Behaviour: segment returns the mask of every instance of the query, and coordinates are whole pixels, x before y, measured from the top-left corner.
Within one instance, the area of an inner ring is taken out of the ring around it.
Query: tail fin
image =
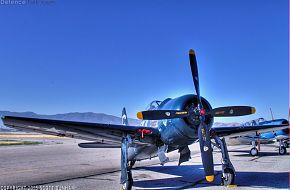
[[[125,106],[122,111],[122,125],[123,125],[127,126],[128,124],[128,117],[127,116]]]

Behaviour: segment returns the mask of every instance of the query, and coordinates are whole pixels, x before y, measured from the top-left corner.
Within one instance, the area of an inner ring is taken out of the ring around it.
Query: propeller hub
[[[206,114],[206,110],[205,109],[201,109],[200,111],[200,115],[203,116]]]

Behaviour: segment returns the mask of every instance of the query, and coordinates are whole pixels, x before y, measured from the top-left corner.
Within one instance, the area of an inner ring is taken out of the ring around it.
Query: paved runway
[[[30,186],[35,185],[66,187],[68,189],[96,190],[120,189],[119,178],[120,174],[119,170],[120,166],[120,149],[81,149],[76,144],[82,141],[72,139],[62,138],[48,138],[41,141],[45,144],[36,145],[0,147],[0,185]],[[218,152],[214,153],[216,176],[215,183],[209,184],[204,180],[200,156],[198,152],[198,145],[196,144],[189,147],[192,151],[192,159],[181,166],[177,167],[177,161],[179,154],[170,152],[169,156],[171,161],[164,166],[160,166],[157,158],[150,161],[137,162],[133,171],[134,185],[134,189],[207,189],[228,189],[220,186],[220,175],[221,167],[220,162],[221,158]],[[230,153],[232,161],[237,173],[236,179],[237,189],[289,189],[289,180],[290,164],[289,155],[283,156],[279,156],[275,147],[266,145],[262,147],[261,157],[251,157],[248,153],[249,146],[232,146],[228,149],[237,151]]]

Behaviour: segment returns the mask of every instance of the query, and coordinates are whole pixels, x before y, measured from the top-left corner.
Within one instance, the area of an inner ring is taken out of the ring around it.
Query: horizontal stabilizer
[[[116,144],[109,144],[97,142],[91,142],[89,143],[79,143],[78,146],[82,148],[119,148],[122,146],[119,144],[120,145]]]

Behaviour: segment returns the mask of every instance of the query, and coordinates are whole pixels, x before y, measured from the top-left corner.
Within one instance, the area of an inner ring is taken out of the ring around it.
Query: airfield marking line
[[[258,159],[262,157],[256,157],[249,160],[252,161],[253,161]]]
[[[91,177],[96,176],[107,174],[118,172],[121,170],[113,170],[115,171],[105,172],[94,174],[86,175],[82,176],[74,177],[63,179],[57,180],[53,180],[42,183],[34,184],[28,186],[39,186],[48,184],[53,183],[66,181],[71,180],[79,179],[83,178],[87,178]]]
[[[63,137],[48,135],[30,135],[32,134],[24,135],[8,134],[6,135],[0,134],[0,138],[65,138]]]
[[[27,172],[29,172],[34,171],[39,169],[24,169],[22,170],[18,170],[11,172],[6,172],[2,174],[0,174],[0,176],[6,175],[9,174],[13,174],[11,175],[15,174]]]

